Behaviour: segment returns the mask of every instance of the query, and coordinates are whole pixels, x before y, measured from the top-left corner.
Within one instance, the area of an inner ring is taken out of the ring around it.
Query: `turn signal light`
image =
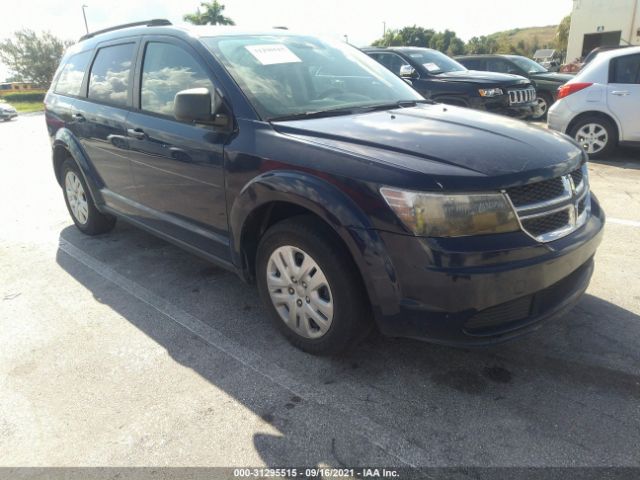
[[[592,83],[572,83],[566,84],[558,88],[558,99],[561,99],[586,88],[594,84]]]

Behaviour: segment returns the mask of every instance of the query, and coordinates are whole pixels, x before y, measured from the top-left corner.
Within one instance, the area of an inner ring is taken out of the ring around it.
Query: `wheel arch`
[[[70,130],[63,128],[57,131],[52,143],[52,158],[54,174],[60,186],[63,186],[62,171],[62,166],[65,160],[69,158],[75,161],[86,183],[89,188],[89,192],[94,202],[98,207],[104,203],[100,190],[101,181],[99,176],[93,167],[80,143]]]
[[[311,215],[326,225],[344,245],[353,260],[366,291],[376,317],[380,306],[378,301],[393,292],[399,296],[399,291],[393,267],[379,235],[373,228],[367,215],[344,193],[335,186],[315,176],[298,172],[282,171],[267,173],[255,178],[242,191],[235,200],[230,210],[229,220],[231,236],[232,257],[235,264],[239,266],[246,281],[253,281],[255,273],[255,256],[260,238],[269,227],[279,221],[298,215]]]
[[[566,133],[569,134],[579,121],[586,117],[591,116],[599,116],[605,118],[613,123],[616,128],[616,133],[619,141],[622,135],[621,125],[619,123],[613,116],[608,113],[601,110],[588,110],[577,115],[570,121],[566,129]]]

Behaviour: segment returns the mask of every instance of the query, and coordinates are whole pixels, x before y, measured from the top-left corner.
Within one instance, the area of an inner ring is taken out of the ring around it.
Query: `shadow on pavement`
[[[230,373],[244,367],[156,311],[154,315],[132,305],[140,302],[59,249],[56,262],[91,292],[97,301],[104,303],[164,347],[175,360],[193,370],[278,429],[282,436],[255,434],[254,445],[267,465],[327,465],[400,464],[399,460],[376,446],[370,431],[362,433],[372,444],[363,443],[361,434],[343,423],[342,417],[327,412],[354,412],[360,417],[401,438],[424,455],[423,464],[456,465],[638,465],[640,376],[640,316],[589,294],[569,315],[516,342],[484,349],[455,349],[409,340],[383,338],[375,333],[351,354],[338,358],[316,358],[298,351],[284,341],[262,311],[255,288],[242,283],[238,278],[154,237],[120,222],[114,233],[99,237],[84,237],[72,226],[61,231],[60,239],[210,326],[261,359],[265,365],[274,365],[324,398],[329,409],[280,389],[267,395],[274,384],[250,370],[240,380]]]

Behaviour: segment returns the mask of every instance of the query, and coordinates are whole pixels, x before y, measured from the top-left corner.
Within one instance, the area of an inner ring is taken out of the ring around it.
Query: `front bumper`
[[[472,98],[470,102],[471,108],[504,115],[517,118],[525,118],[532,115],[537,106],[536,102],[511,105],[506,95],[493,98],[484,98],[480,97]]]
[[[389,336],[416,338],[451,345],[483,345],[501,342],[534,330],[544,321],[562,314],[575,305],[588,286],[593,270],[593,257],[601,240],[604,223],[604,214],[594,198],[592,204],[592,215],[587,223],[571,235],[547,244],[541,244],[519,233],[490,237],[476,237],[435,240],[382,232],[381,236],[393,265],[397,288],[397,303],[392,305],[387,301],[383,313],[377,316],[380,331]]]

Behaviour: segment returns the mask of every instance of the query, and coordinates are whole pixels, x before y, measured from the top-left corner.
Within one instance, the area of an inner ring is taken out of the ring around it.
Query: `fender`
[[[243,265],[243,254],[242,249],[244,226],[250,214],[258,208],[272,202],[284,202],[294,204],[313,212],[331,226],[347,247],[361,274],[377,320],[383,309],[383,305],[398,305],[400,297],[399,286],[394,268],[383,242],[378,233],[372,226],[369,219],[351,198],[334,185],[316,176],[298,171],[279,170],[265,173],[254,178],[244,187],[231,206],[229,220],[231,237],[232,259],[235,265]],[[384,314],[392,313],[385,310]]]
[[[62,148],[74,159],[89,189],[89,192],[96,206],[105,204],[100,188],[104,185],[99,175],[89,160],[84,149],[75,135],[68,129],[63,127],[57,130],[52,142],[53,152],[53,166],[56,177],[62,186],[63,179],[58,176],[56,160],[56,149]]]

